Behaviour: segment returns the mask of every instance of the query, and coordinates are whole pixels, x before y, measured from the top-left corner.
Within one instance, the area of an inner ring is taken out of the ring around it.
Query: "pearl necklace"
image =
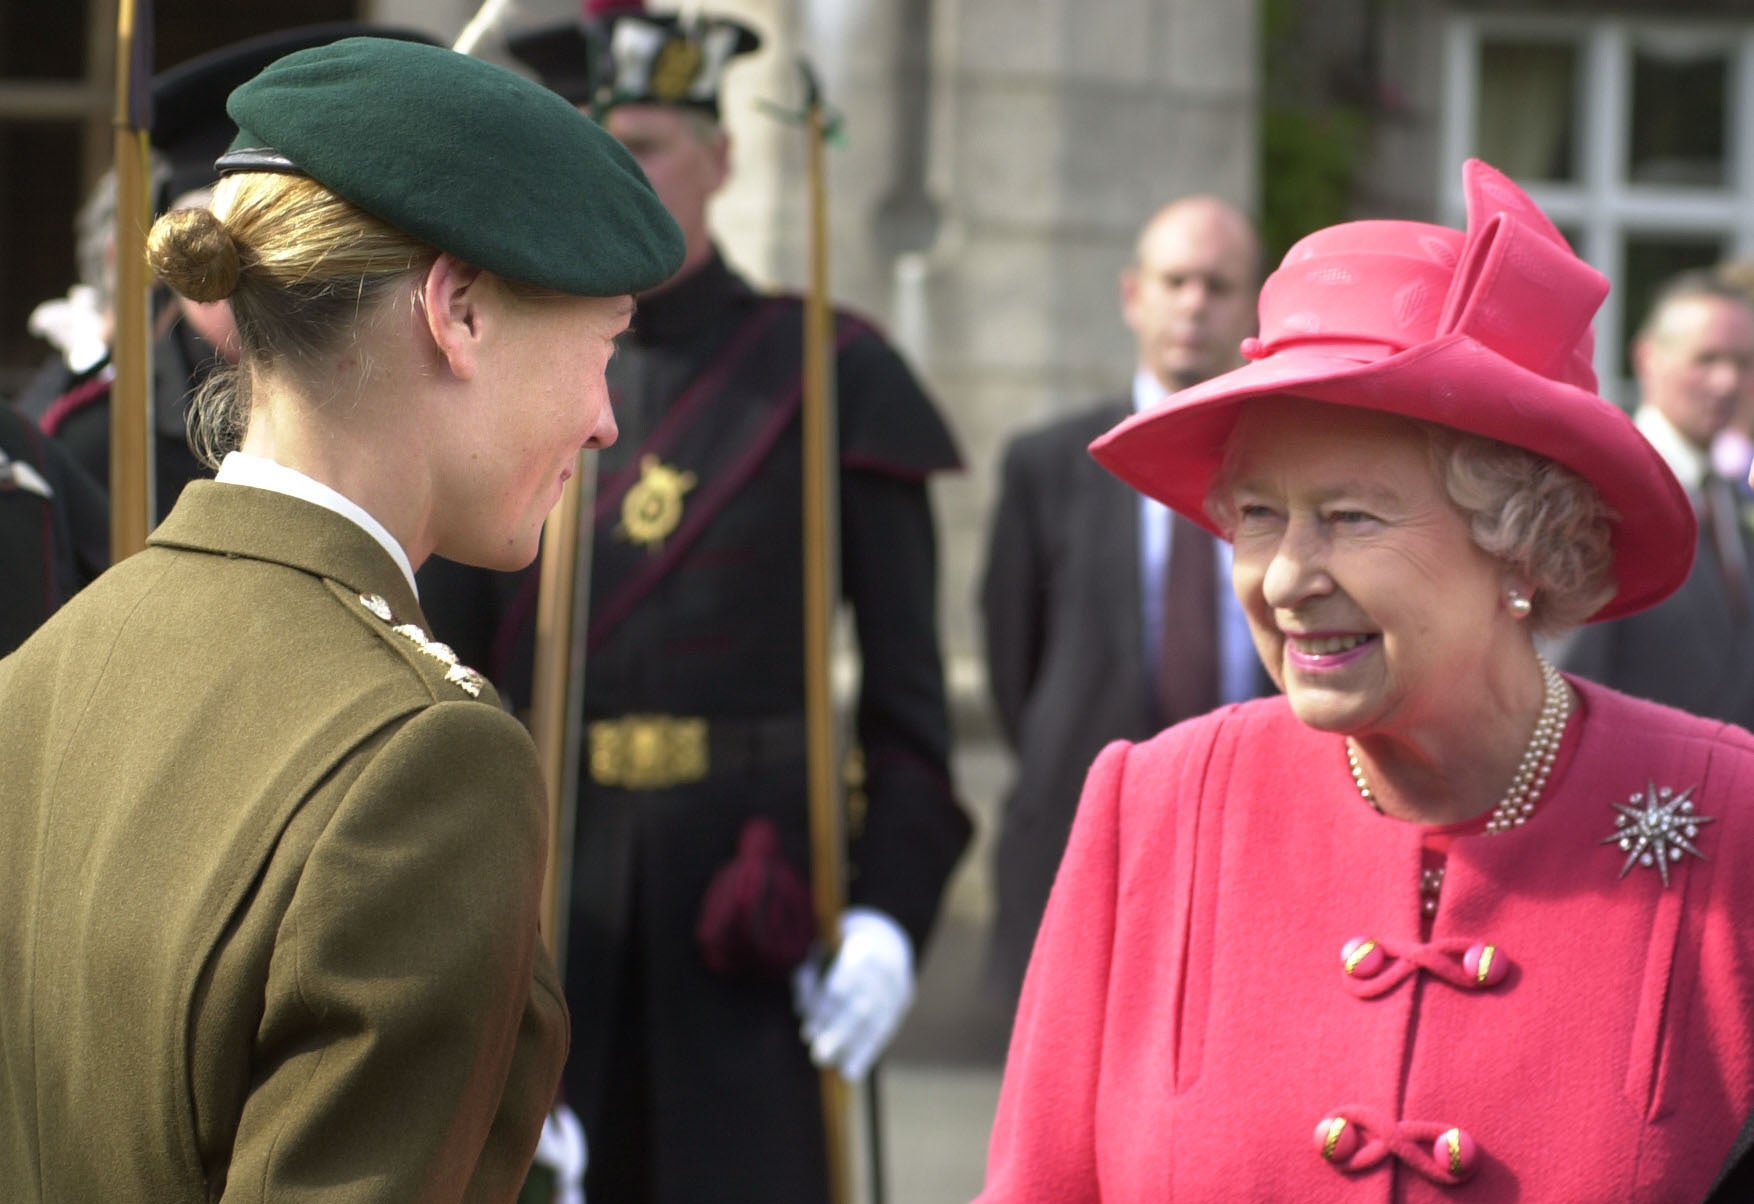
[[[1536,726],[1522,757],[1511,786],[1490,814],[1485,828],[1486,834],[1498,834],[1523,825],[1533,813],[1553,767],[1572,706],[1572,694],[1562,675],[1545,658],[1538,658],[1544,683],[1544,701]],[[1354,742],[1347,737],[1346,746],[1349,767],[1356,787],[1365,801],[1380,812],[1380,807],[1367,780]]]

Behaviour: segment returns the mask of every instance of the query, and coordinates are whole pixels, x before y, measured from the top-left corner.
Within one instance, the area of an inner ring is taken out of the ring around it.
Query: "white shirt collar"
[[[1654,406],[1642,403],[1633,414],[1635,423],[1687,491],[1696,497],[1711,466],[1709,452],[1696,447]]]
[[[301,499],[340,515],[357,525],[383,547],[400,569],[418,599],[418,591],[412,566],[403,548],[384,526],[363,508],[332,488],[296,470],[260,456],[234,451],[226,454],[216,475],[217,481],[268,490]]]
[[[1157,378],[1147,371],[1141,369],[1135,373],[1132,395],[1134,412],[1138,413],[1153,408],[1170,395]]]

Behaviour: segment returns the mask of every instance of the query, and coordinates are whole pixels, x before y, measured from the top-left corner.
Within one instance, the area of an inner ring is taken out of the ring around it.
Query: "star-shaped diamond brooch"
[[[1680,860],[1684,852],[1704,860],[1704,855],[1693,842],[1703,825],[1714,822],[1714,818],[1697,814],[1691,797],[1696,786],[1677,793],[1667,786],[1659,788],[1649,779],[1646,791],[1633,793],[1629,804],[1611,803],[1618,813],[1615,823],[1615,831],[1600,843],[1615,844],[1628,855],[1620,873],[1622,879],[1636,863],[1660,872],[1664,887],[1669,885],[1669,863]]]

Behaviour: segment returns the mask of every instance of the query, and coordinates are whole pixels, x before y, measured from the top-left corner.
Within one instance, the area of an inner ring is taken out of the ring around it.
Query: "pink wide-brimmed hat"
[[[1298,242],[1262,287],[1259,336],[1243,342],[1244,366],[1172,395],[1158,406],[1129,418],[1091,443],[1093,457],[1133,487],[1216,531],[1203,505],[1244,402],[1271,396],[1292,396],[1404,415],[1500,440],[1560,462],[1593,484],[1616,514],[1612,537],[1617,592],[1591,619],[1613,618],[1651,606],[1678,588],[1690,571],[1697,525],[1688,497],[1665,463],[1622,410],[1597,395],[1590,321],[1609,289],[1605,277],[1575,256],[1555,226],[1516,184],[1488,164],[1472,159],[1464,167],[1467,231],[1408,221],[1355,221],[1317,231]]]

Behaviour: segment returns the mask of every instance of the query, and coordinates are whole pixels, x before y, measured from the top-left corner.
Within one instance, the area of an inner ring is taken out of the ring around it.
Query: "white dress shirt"
[[[1640,404],[1634,414],[1634,422],[1697,504],[1705,476],[1712,466],[1709,451],[1695,447],[1655,406]]]

